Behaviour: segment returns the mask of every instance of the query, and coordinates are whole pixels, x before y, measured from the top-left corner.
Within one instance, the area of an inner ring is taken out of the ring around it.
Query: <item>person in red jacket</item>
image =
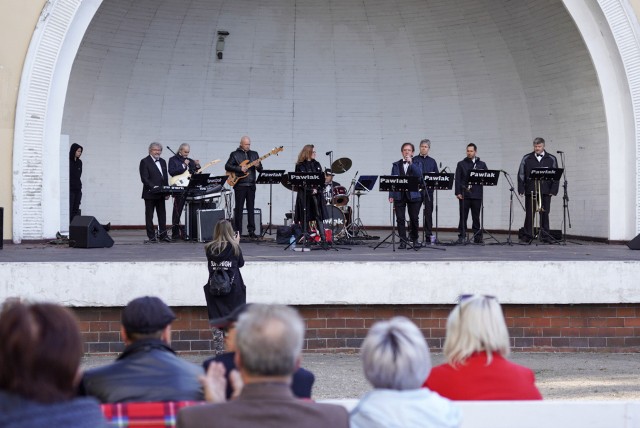
[[[496,298],[492,296],[466,295],[460,297],[459,302],[448,317],[444,352],[447,362],[434,368],[423,385],[444,397],[454,400],[541,400],[542,396],[535,385],[535,377],[532,370],[509,361],[506,357],[510,353],[508,332],[501,307]]]

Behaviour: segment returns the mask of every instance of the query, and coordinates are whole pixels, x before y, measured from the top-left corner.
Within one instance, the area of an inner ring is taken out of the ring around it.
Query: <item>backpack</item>
[[[230,294],[235,275],[230,276],[228,271],[221,267],[216,267],[209,279],[209,291],[211,295],[218,296],[224,296]]]

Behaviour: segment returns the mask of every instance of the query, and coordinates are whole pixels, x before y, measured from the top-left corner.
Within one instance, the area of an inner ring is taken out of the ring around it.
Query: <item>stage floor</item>
[[[242,249],[246,261],[279,262],[306,262],[310,261],[341,262],[383,262],[428,261],[436,262],[467,261],[636,261],[640,259],[640,251],[632,251],[625,245],[606,244],[589,241],[572,240],[564,245],[539,244],[519,245],[513,235],[514,245],[494,245],[495,241],[485,234],[485,245],[445,245],[457,239],[454,232],[439,232],[439,240],[445,244],[417,250],[393,250],[390,243],[384,243],[377,250],[372,248],[389,234],[391,230],[380,230],[368,231],[369,235],[379,236],[381,240],[354,240],[357,245],[346,245],[338,244],[332,249],[325,251],[316,246],[309,252],[284,251],[285,245],[275,244],[275,229],[272,235],[266,234],[264,239],[256,241],[242,240]],[[5,244],[0,253],[0,262],[158,262],[162,261],[177,262],[204,260],[203,243],[179,241],[171,243],[144,244],[145,235],[143,230],[113,230],[109,233],[115,242],[113,247],[85,249],[45,243]],[[508,235],[494,234],[500,243],[506,242]]]

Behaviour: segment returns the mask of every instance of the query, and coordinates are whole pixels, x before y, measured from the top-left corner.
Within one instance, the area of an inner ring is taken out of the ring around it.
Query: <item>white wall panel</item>
[[[317,144],[319,162],[328,167],[327,151],[353,160],[353,169],[336,180],[348,185],[357,170],[362,174],[387,174],[404,141],[419,142],[423,137],[432,139],[432,156],[454,170],[469,141],[478,144],[480,157],[492,168],[508,170],[515,178],[519,161],[537,135],[547,139],[549,151],[564,150],[567,154],[573,226],[570,233],[607,237],[608,229],[609,184],[606,173],[594,175],[593,171],[607,166],[606,125],[599,84],[588,52],[575,25],[560,0],[419,0],[385,1],[275,0],[267,1],[105,0],[87,31],[71,72],[62,131],[85,148],[85,196],[82,211],[115,224],[143,224],[143,210],[137,166],[154,139],[175,149],[182,142],[190,142],[193,155],[203,161],[220,158],[225,161],[244,133],[252,136],[253,148],[262,153],[282,144],[286,151],[265,161],[265,167],[291,170],[303,144]],[[509,189],[502,176],[500,185],[486,191],[485,227],[507,229]],[[388,201],[377,190],[361,199],[361,217],[366,225],[388,225]],[[440,193],[440,226],[453,227],[457,224],[457,204],[451,192]],[[274,188],[274,223],[279,223],[291,205],[291,195],[283,188]],[[229,30],[222,61],[215,57],[216,30]],[[561,198],[552,201],[552,228],[561,228]],[[257,206],[267,210],[268,190],[258,192]],[[525,215],[516,209],[515,228],[520,227]],[[224,170],[219,164],[209,171],[215,174]]]

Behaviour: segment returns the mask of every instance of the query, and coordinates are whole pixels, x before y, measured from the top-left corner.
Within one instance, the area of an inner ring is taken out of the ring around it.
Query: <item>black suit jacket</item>
[[[165,160],[161,158],[159,160],[162,171],[162,175],[155,164],[155,162],[151,156],[147,156],[140,161],[139,171],[141,180],[143,184],[142,197],[144,199],[162,199],[165,197],[160,194],[154,194],[150,193],[151,189],[157,186],[168,186],[168,178],[167,165]]]

